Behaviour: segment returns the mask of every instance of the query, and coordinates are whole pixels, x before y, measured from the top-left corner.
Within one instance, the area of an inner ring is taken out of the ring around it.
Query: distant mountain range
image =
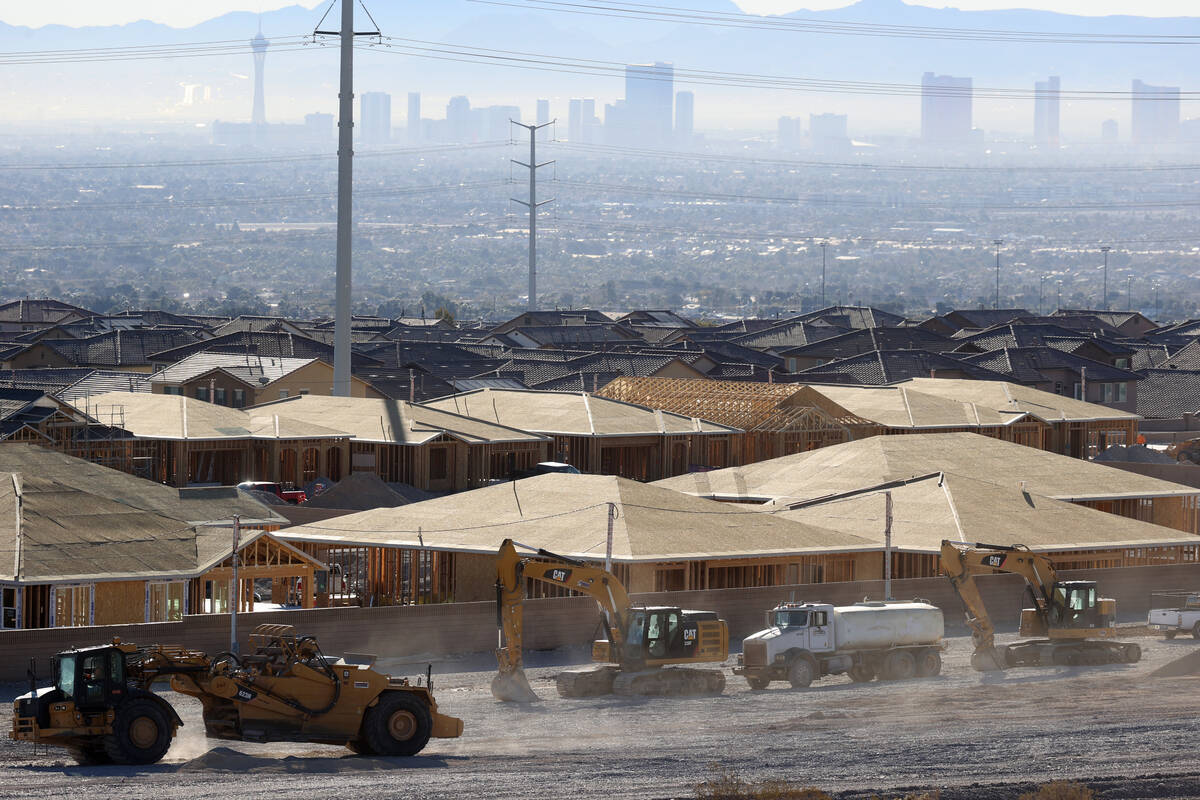
[[[794,77],[918,84],[924,71],[974,77],[976,86],[1031,89],[1033,81],[1060,74],[1063,89],[1128,90],[1132,78],[1190,89],[1197,54],[1194,46],[985,42],[932,38],[848,36],[684,25],[498,6],[455,0],[391,0],[367,4],[384,34],[392,37],[616,62],[671,61],[679,67]],[[252,64],[249,52],[191,58],[7,66],[4,96],[7,119],[108,118],[197,120],[249,118]],[[597,77],[398,55],[386,46],[356,55],[356,85],[359,91],[390,91],[396,125],[403,125],[403,94],[419,90],[426,98],[425,117],[440,117],[447,96],[466,93],[476,105],[518,103],[530,110],[535,97],[560,98],[595,95],[601,104],[623,95],[621,76]],[[1097,34],[1200,35],[1200,18],[1084,17],[1029,10],[965,11],[905,5],[901,0],[863,0],[842,10],[793,12],[788,18],[894,25]],[[0,24],[0,51],[13,52],[248,40],[258,30],[258,14],[231,13],[184,30],[142,21],[121,26],[72,28],[57,25],[33,29]],[[335,40],[323,44],[272,47],[266,59],[267,115],[273,121],[293,121],[312,111],[332,111],[336,103],[337,65]],[[795,94],[681,85],[696,92],[699,117],[718,105],[736,128],[742,118],[759,120],[817,110],[847,110],[856,115],[914,118],[912,98]],[[293,6],[261,15],[262,31],[269,37],[310,34],[322,12]],[[980,108],[976,115],[997,126],[1010,114],[1016,127],[1023,127],[1027,104],[1018,100]],[[1090,117],[1126,114],[1127,102],[1077,101],[1075,111],[1065,102],[1063,113]],[[674,0],[672,5],[708,11],[738,12],[729,0]],[[1200,116],[1185,100],[1184,116]],[[336,9],[323,27],[337,27]],[[360,10],[360,29],[370,25]]]

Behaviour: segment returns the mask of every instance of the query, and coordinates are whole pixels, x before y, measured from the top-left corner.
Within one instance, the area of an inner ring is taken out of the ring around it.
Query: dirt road
[[[689,797],[717,764],[751,780],[784,779],[852,796],[897,787],[944,787],[942,798],[1014,798],[1024,783],[1063,778],[1105,778],[1103,797],[1200,797],[1200,676],[1149,679],[1149,672],[1199,647],[1195,640],[1143,638],[1144,660],[1129,666],[1029,669],[982,675],[968,668],[969,638],[950,638],[943,675],[934,679],[854,685],[842,676],[823,679],[807,690],[791,690],[781,683],[756,693],[731,674],[725,694],[715,698],[563,700],[554,693],[553,676],[560,664],[584,660],[583,652],[533,654],[529,675],[543,702],[526,708],[499,704],[487,690],[494,666],[483,654],[435,665],[435,689],[442,711],[465,719],[465,734],[459,740],[434,740],[419,758],[402,760],[351,757],[345,749],[306,745],[218,743],[203,739],[198,702],[167,692],[186,723],[166,762],[148,768],[77,767],[59,751],[0,741],[0,797],[74,798],[80,794],[189,800],[238,797],[413,798],[490,797]],[[379,665],[395,674],[418,674],[425,666],[384,661]],[[4,732],[11,727],[11,704],[5,702],[0,719]]]

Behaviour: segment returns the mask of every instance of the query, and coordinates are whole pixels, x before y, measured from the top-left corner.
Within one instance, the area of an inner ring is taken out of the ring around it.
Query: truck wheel
[[[875,678],[875,670],[867,664],[851,667],[847,673],[853,682],[858,683],[862,683],[869,682]]]
[[[792,688],[807,688],[817,676],[817,669],[811,658],[806,656],[798,656],[790,663],[788,671],[788,680]]]
[[[429,740],[432,729],[432,719],[428,708],[424,702],[410,692],[386,692],[374,707],[368,708],[362,722],[362,733],[360,743],[373,754],[387,756],[412,756],[421,751]]]
[[[932,677],[939,674],[942,666],[942,660],[940,654],[936,649],[931,648],[922,651],[916,659],[916,676],[922,678]]]
[[[1173,629],[1165,632],[1165,637],[1167,640],[1171,640],[1175,639],[1178,631]]]
[[[103,746],[105,752],[112,762],[119,764],[150,764],[159,761],[169,749],[173,733],[173,728],[162,708],[152,699],[136,698],[118,707],[112,733],[104,737]]]
[[[887,680],[906,680],[912,678],[916,671],[916,660],[910,650],[895,650],[887,655],[884,663],[883,678]]]
[[[1200,640],[1200,620],[1194,624],[1192,630],[1192,634],[1193,638]]]
[[[747,676],[747,681],[751,689],[757,691],[763,690],[767,688],[770,682],[769,678],[755,677],[751,677]]]

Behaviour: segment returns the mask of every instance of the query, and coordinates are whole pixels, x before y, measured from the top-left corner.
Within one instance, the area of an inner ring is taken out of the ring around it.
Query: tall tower
[[[921,127],[923,141],[935,143],[960,143],[969,140],[972,128],[972,79],[945,75],[937,75],[927,71],[922,78]]]
[[[1059,142],[1060,120],[1060,78],[1056,76],[1050,76],[1047,81],[1035,81],[1035,88],[1034,129],[1035,141],[1039,144],[1057,146]]]
[[[253,54],[255,67],[255,84],[252,117],[252,125],[266,125],[263,80],[263,71],[266,51],[269,45],[261,30],[261,18],[258,33],[250,42]]]

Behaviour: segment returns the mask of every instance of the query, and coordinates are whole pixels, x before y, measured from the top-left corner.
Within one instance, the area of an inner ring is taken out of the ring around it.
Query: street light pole
[[[1104,257],[1104,263],[1103,267],[1104,271],[1103,292],[1103,308],[1106,312],[1109,310],[1107,282],[1108,254],[1111,249],[1111,246],[1103,246],[1100,248]]]
[[[1127,288],[1126,297],[1127,307],[1131,312],[1134,308],[1132,301],[1131,289],[1131,285],[1132,275],[1127,275]]]
[[[1044,293],[1044,284],[1046,275],[1040,276],[1039,289],[1039,298],[1038,311],[1039,315],[1044,315],[1043,295]]]
[[[999,239],[995,239],[993,243],[995,247],[995,294],[994,309],[998,310],[1000,301],[1000,248],[1003,244],[1003,240]]]

